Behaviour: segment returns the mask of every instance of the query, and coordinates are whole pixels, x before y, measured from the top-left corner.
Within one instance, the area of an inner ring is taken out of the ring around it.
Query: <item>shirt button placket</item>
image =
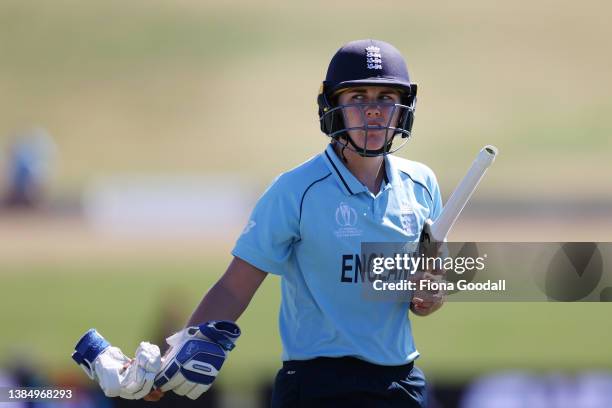
[[[372,214],[374,219],[378,219],[379,213],[378,215],[379,211],[378,201],[377,199],[373,199],[372,202]]]

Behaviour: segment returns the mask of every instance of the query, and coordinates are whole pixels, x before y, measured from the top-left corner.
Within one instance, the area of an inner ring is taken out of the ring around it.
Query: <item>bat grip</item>
[[[422,243],[429,243],[433,240],[431,229],[433,222],[431,219],[427,219],[424,224],[419,241]]]

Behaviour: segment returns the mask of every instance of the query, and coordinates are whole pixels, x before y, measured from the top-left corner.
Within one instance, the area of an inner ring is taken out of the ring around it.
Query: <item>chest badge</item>
[[[337,227],[334,231],[335,236],[339,238],[346,237],[361,236],[362,232],[360,229],[356,228],[358,221],[357,211],[346,203],[341,201],[335,211],[335,219]]]
[[[400,208],[400,221],[402,228],[406,233],[410,235],[414,235],[418,234],[418,228],[416,216],[411,206],[407,204],[403,204]]]

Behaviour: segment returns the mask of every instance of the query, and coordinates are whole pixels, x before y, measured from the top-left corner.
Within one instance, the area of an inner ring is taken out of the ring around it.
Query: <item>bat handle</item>
[[[418,253],[423,256],[430,257],[437,257],[446,251],[446,246],[445,241],[446,237],[438,238],[433,234],[432,229],[433,222],[431,219],[427,219],[424,224],[423,229],[421,233],[419,246]]]
[[[421,233],[420,240],[421,243],[428,243],[432,242],[433,238],[431,230],[431,226],[433,225],[433,221],[431,219],[427,219],[425,222]]]

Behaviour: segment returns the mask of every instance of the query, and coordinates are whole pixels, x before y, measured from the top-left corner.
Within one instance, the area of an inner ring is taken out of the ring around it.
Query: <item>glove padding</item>
[[[235,346],[235,342],[241,333],[239,328],[235,323],[228,321],[210,321],[198,326],[188,327],[166,339],[171,348],[167,356],[163,359],[161,371],[155,379],[155,387],[164,392],[171,390],[181,396],[185,395],[190,399],[195,400],[208,390],[217,376],[228,354]]]
[[[72,357],[84,370],[91,379],[97,381],[107,397],[119,397],[127,399],[140,399],[149,393],[153,385],[155,376],[161,367],[161,355],[158,346],[145,342],[141,342],[133,360],[125,356],[119,348],[111,346],[95,329],[90,329],[78,342]]]

